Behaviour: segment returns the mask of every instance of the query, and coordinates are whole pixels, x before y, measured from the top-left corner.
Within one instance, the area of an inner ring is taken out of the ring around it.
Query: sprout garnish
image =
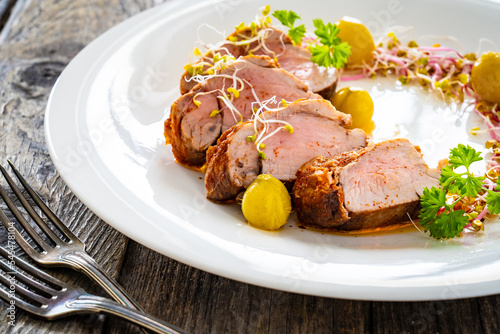
[[[461,54],[455,50],[436,44],[431,47],[419,46],[414,40],[404,45],[392,31],[381,40],[373,55],[375,61],[371,64],[364,64],[357,67],[363,70],[363,76],[371,78],[393,74],[397,76],[400,83],[404,85],[414,82],[418,82],[422,86],[439,93],[446,102],[453,101],[459,104],[463,103],[466,97],[475,97],[470,82],[470,74],[476,59],[474,54]],[[359,76],[341,78],[345,81],[359,78]]]

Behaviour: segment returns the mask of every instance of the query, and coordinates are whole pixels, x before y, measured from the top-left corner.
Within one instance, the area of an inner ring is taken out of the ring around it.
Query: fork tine
[[[15,277],[6,277],[11,274],[2,270],[0,273],[0,297],[22,309],[50,320],[60,318],[71,314],[95,312],[99,313],[104,312],[110,314],[119,316],[145,328],[151,329],[158,333],[175,333],[180,334],[185,332],[167,323],[149,316],[141,311],[137,311],[133,308],[121,305],[104,297],[100,297],[86,293],[83,289],[61,282],[27,263],[1,247],[0,248],[0,254],[6,258],[11,258],[21,268],[32,273],[37,272],[33,276],[41,279],[37,275],[42,277],[48,281],[59,284],[63,289],[52,294],[50,298],[46,298],[35,293],[16,283]],[[30,300],[28,301],[21,299],[21,297]],[[29,301],[35,302],[31,305]]]
[[[33,280],[24,273],[16,270],[9,265],[5,262],[0,260],[0,268],[7,273],[15,272],[16,277],[21,281],[27,285],[30,285],[36,289],[44,292],[48,294],[54,294],[56,290],[49,286],[45,285]],[[0,255],[5,258],[6,261],[9,262],[8,259],[9,255],[8,255],[6,250],[0,247]],[[16,261],[13,263],[19,262],[20,259],[17,257],[15,257]]]
[[[41,254],[33,248],[24,238],[19,232],[12,222],[10,220],[5,214],[1,208],[0,210],[0,221],[2,222],[6,229],[10,230],[11,226],[12,227],[14,228],[15,238],[16,241],[26,253],[30,256],[34,258],[36,258]],[[42,240],[38,237],[42,242],[46,244],[45,241]],[[2,189],[0,185],[0,193]],[[36,233],[34,234],[38,236]],[[43,248],[43,247],[39,245],[39,246]]]
[[[35,191],[31,187],[28,183],[23,177],[12,162],[9,160],[7,160],[9,164],[14,172],[16,176],[31,197],[35,202],[47,216],[57,227],[60,231],[68,237],[73,242],[80,242],[77,236],[69,229],[66,226],[52,211],[41,199]],[[4,176],[6,173],[4,169]]]
[[[49,237],[54,243],[59,244],[61,240],[47,225],[40,217],[33,208],[28,202],[17,186],[12,179],[8,174],[4,168],[0,164],[0,170],[18,199],[20,200],[23,206],[27,211],[32,218],[37,224]]]
[[[6,274],[1,272],[0,277],[0,282],[4,284],[4,286],[14,285],[15,289],[15,293],[19,295],[29,299],[37,302],[43,305],[47,305],[50,301],[50,299],[43,296],[27,289],[21,285],[16,280],[13,282],[8,279]]]
[[[4,289],[0,288],[0,297],[4,299],[5,301],[10,302],[11,300],[15,302],[15,306],[25,310],[34,314],[41,315],[41,308],[40,308],[29,303],[19,298],[18,296],[11,294]]]
[[[4,289],[0,289],[2,297],[7,300],[11,299],[15,300],[17,306],[34,313],[40,315],[43,313],[43,309],[37,306],[31,304],[19,298],[16,294],[32,300],[44,305],[48,305],[51,299],[43,296],[27,289],[17,283],[17,279],[13,282],[7,278],[7,274],[9,275],[12,270],[4,261],[0,261],[4,273],[0,273],[0,282],[7,287],[14,285],[13,293],[7,293]],[[49,282],[57,286],[60,286],[59,281],[45,273],[9,252],[4,248],[0,246],[0,254],[5,260],[12,259],[16,266],[31,274],[41,280],[47,282]],[[24,278],[22,280],[26,285],[35,289],[41,290],[52,296],[57,295],[57,290],[52,289],[37,282],[33,279],[29,278],[22,273],[16,270],[14,270],[16,276]],[[39,287],[43,285],[43,289]]]
[[[25,261],[18,257],[13,254],[13,258],[16,264],[16,266],[20,268],[28,273],[41,279],[41,280],[61,288],[66,288],[67,286],[65,283],[55,278]],[[7,250],[0,246],[0,253],[4,258],[8,258],[9,254]]]
[[[40,247],[44,250],[48,249],[51,246],[41,238],[38,234],[19,211],[16,206],[13,202],[8,196],[4,188],[0,184],[0,195],[3,199],[11,211],[24,228],[26,231],[35,242]],[[1,219],[7,229],[9,228],[8,224],[10,221],[0,208],[2,212]],[[27,243],[26,244],[32,248],[32,246]],[[11,222],[11,226],[15,226],[12,224]]]

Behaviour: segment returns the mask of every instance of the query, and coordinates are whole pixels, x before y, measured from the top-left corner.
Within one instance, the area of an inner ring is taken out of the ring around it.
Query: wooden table
[[[10,158],[56,212],[88,245],[88,252],[98,260],[149,313],[194,333],[439,333],[500,333],[500,295],[451,301],[409,302],[382,302],[330,299],[283,292],[237,282],[198,270],[161,255],[125,237],[96,216],[75,197],[59,176],[50,159],[44,137],[44,111],[48,95],[57,77],[72,58],[92,40],[111,27],[133,15],[163,2],[163,0],[0,0],[0,160],[3,165]],[[16,313],[15,327],[9,326],[5,302],[1,301],[0,333],[139,333],[138,328],[119,319],[100,315],[72,317],[52,322],[38,319],[20,310]],[[60,278],[80,285],[90,292],[104,294],[94,284],[80,274],[64,269],[55,269],[50,271]],[[0,243],[6,244],[6,231],[2,228]]]

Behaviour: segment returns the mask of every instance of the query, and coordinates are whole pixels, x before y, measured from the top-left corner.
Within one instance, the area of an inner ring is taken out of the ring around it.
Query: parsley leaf
[[[337,36],[339,29],[336,24],[329,23],[325,24],[322,19],[315,19],[313,22],[316,29],[315,32],[319,39],[320,45],[312,45],[308,48],[312,55],[312,61],[320,66],[329,67],[333,66],[338,69],[343,67],[347,61],[347,59],[351,53],[351,49],[348,43],[344,42]]]
[[[472,163],[483,160],[478,151],[467,145],[460,144],[455,148],[451,149],[448,161],[449,165],[444,167],[441,171],[440,182],[441,188],[432,187],[431,189],[425,188],[421,197],[420,201],[422,208],[419,213],[420,223],[425,231],[429,231],[431,236],[438,239],[443,238],[453,238],[459,236],[472,217],[462,209],[462,205],[454,206],[461,201],[465,197],[476,200],[478,193],[484,194],[484,191],[488,191],[486,199],[488,209],[492,212],[500,212],[500,194],[494,191],[486,189],[483,184],[484,177],[480,176],[474,176],[470,171],[470,167]],[[457,198],[452,204],[448,203],[450,198]],[[495,190],[500,190],[500,184],[497,183]],[[463,172],[457,172],[458,168],[466,170]],[[448,196],[455,195],[456,197]]]
[[[290,29],[288,33],[288,34],[290,38],[293,42],[294,44],[299,45],[302,43],[302,40],[305,35],[306,31],[306,29],[304,25],[301,25]]]
[[[440,183],[442,186],[450,192],[463,196],[468,196],[475,198],[482,188],[484,177],[480,176],[474,176],[469,169],[471,164],[477,161],[481,161],[480,153],[468,145],[459,144],[456,148],[452,149],[448,160],[450,165],[443,168],[441,172]],[[462,166],[465,167],[466,171],[462,173],[457,173],[454,169]]]
[[[462,144],[458,144],[456,148],[451,149],[449,159],[449,164],[453,167],[465,166],[468,172],[471,164],[474,162],[483,160],[483,158],[479,156],[481,152],[478,152],[473,148],[468,145],[466,146]]]
[[[500,190],[500,179],[497,179],[497,186],[493,189],[497,191],[489,190],[487,190],[488,193],[486,197],[487,208],[490,214],[500,214],[500,193],[496,192]]]
[[[422,207],[419,213],[420,224],[426,232],[429,231],[431,236],[438,239],[443,238],[451,238],[460,236],[465,226],[471,222],[471,226],[477,231],[486,214],[500,214],[500,178],[496,177],[496,185],[493,190],[491,180],[487,188],[484,182],[485,176],[474,176],[470,169],[471,164],[483,160],[479,152],[467,145],[460,144],[455,148],[450,150],[449,165],[441,169],[440,184],[442,188],[433,187],[430,189],[424,188],[420,201]],[[452,198],[454,203],[449,203]],[[457,172],[459,168],[462,172]]]
[[[468,172],[460,173],[456,173],[451,166],[446,166],[441,170],[440,184],[451,192],[463,196],[469,196],[473,198],[477,196],[479,190],[481,190],[484,177],[480,176],[475,176]]]
[[[339,37],[337,37],[338,32],[340,31],[336,24],[329,23],[325,24],[322,19],[314,19],[313,22],[316,29],[315,33],[319,38],[320,43],[330,46],[332,45],[339,44],[341,41]]]
[[[421,201],[422,209],[419,214],[419,218],[431,221],[430,220],[435,217],[440,209],[446,207],[446,191],[440,188],[433,187],[430,189],[424,187],[423,194],[420,200]]]
[[[434,223],[430,226],[429,231],[431,236],[437,239],[442,239],[452,238],[460,236],[464,228],[469,222],[468,218],[465,214],[465,210],[457,210],[455,211],[451,210],[436,217]]]
[[[272,15],[276,18],[285,26],[289,28],[288,35],[292,41],[295,45],[301,44],[302,40],[306,33],[306,29],[304,25],[302,25],[295,27],[294,24],[297,19],[300,19],[300,16],[294,12],[290,10],[275,10]]]
[[[420,221],[419,224],[423,227],[426,232],[429,231],[431,236],[437,239],[445,238],[444,239],[460,236],[462,230],[468,222],[468,218],[465,214],[465,210],[454,210],[454,203],[447,205],[446,190],[440,188],[432,187],[431,189],[425,188],[420,200],[421,202],[422,208],[419,214]]]
[[[315,63],[325,67],[335,67],[333,64],[333,59],[331,55],[330,54],[330,47],[323,45],[314,45],[309,47],[309,51],[311,52],[312,56],[312,61]]]
[[[294,24],[297,19],[300,19],[300,16],[294,12],[290,10],[275,10],[272,15],[276,18],[285,26],[286,26],[292,29]]]

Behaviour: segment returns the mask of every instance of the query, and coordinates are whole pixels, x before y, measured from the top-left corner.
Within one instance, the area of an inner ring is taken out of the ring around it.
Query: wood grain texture
[[[41,1],[19,0],[0,7],[0,14],[7,13],[9,17],[3,16],[0,37],[0,161],[4,166],[7,159],[11,159],[21,172],[55,212],[87,245],[87,249],[105,269],[117,277],[129,240],[95,216],[73,195],[57,173],[50,159],[44,138],[43,121],[46,102],[53,84],[66,65],[86,44],[109,28],[130,16],[154,5],[154,1]],[[105,316],[98,315],[73,317],[52,322],[36,319],[20,310],[16,312],[15,327],[9,327],[5,302],[0,301],[0,333],[103,333]],[[81,286],[87,291],[104,295],[103,291],[81,274],[65,269],[52,269],[57,277]],[[7,234],[1,226],[0,243],[5,245]],[[22,251],[18,250],[15,254],[22,255]]]
[[[71,192],[55,170],[48,154],[43,131],[43,118],[47,97],[56,78],[70,60],[88,43],[109,28],[121,21],[145,9],[164,2],[160,0],[16,0],[0,0],[0,84],[0,164],[11,158],[34,187],[63,220],[87,243],[89,252],[111,273],[116,276],[125,288],[149,313],[194,333],[500,333],[500,296],[496,296],[450,301],[410,302],[378,302],[345,300],[299,295],[245,284],[207,273],[172,260],[126,238],[90,212]],[[16,328],[9,327],[5,301],[0,301],[0,333],[117,333],[139,333],[138,328],[119,319],[97,315],[76,317],[50,322],[37,319],[21,311],[16,313]],[[105,294],[101,290],[80,274],[64,269],[52,269],[48,271],[61,279],[80,285],[91,293]],[[0,244],[5,244],[7,237],[6,229],[0,228]]]

